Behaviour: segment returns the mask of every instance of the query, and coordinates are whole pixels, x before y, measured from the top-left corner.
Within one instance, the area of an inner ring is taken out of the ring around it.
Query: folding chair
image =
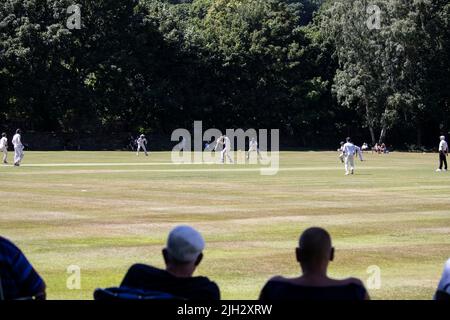
[[[134,288],[124,287],[112,287],[110,288],[104,288],[106,289],[99,288],[94,291],[94,300],[112,301],[123,300],[186,300],[171,294],[158,291],[144,290]]]

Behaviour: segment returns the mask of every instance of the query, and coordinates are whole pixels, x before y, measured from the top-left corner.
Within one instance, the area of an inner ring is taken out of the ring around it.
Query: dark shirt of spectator
[[[212,282],[208,278],[199,276],[193,278],[193,274],[203,258],[204,240],[200,233],[188,226],[178,226],[171,231],[168,238],[166,247],[162,251],[163,257],[166,265],[166,269],[162,270],[146,265],[140,264],[136,264],[131,267],[125,276],[121,286],[136,289],[161,292],[172,295],[177,299],[198,300],[220,300],[220,290],[216,283]]]
[[[264,286],[259,299],[263,301],[290,300],[364,300],[367,294],[366,290],[362,284],[356,279],[352,280],[348,280],[348,283],[342,283],[328,286],[320,287],[300,285],[286,281],[284,278],[273,278]]]
[[[35,270],[20,249],[7,239],[0,237],[0,299],[11,300],[18,299],[45,298],[45,284],[43,280]]]
[[[211,281],[206,277],[199,276],[195,277],[177,277],[164,270],[159,269],[143,264],[135,264],[128,271],[121,285],[123,287],[137,288],[150,291],[158,291],[170,294],[181,299],[194,300],[220,300],[220,292],[217,284]]]

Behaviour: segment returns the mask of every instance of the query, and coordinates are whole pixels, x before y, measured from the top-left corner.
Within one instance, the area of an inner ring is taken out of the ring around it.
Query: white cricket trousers
[[[222,163],[224,162],[225,158],[225,157],[232,163],[233,161],[229,153],[229,148],[224,148],[221,152],[221,159]]]
[[[2,158],[3,163],[6,163],[7,159],[7,155],[8,153],[7,148],[4,148],[0,149],[0,150],[3,154],[3,160]]]
[[[259,159],[261,159],[260,151],[259,151],[258,147],[254,146],[251,146],[248,151],[247,154],[247,159],[249,159],[250,155],[250,154],[252,151],[257,152],[258,158]]]
[[[147,156],[147,150],[145,145],[138,145],[137,150],[137,154],[139,154],[139,151],[142,149],[145,153]]]
[[[24,147],[22,146],[15,146],[14,149],[15,152],[14,157],[14,163],[16,164],[20,164],[23,159],[24,155],[24,151],[23,153]]]
[[[344,160],[345,164],[345,169],[346,173],[349,173],[349,170],[353,171],[354,169],[354,155],[346,155]]]

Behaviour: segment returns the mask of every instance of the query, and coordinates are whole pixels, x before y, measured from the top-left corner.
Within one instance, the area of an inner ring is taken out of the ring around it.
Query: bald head
[[[304,266],[317,266],[328,262],[333,259],[333,251],[330,234],[325,230],[321,228],[316,227],[312,227],[304,231],[300,237],[299,242],[299,246],[297,250],[297,258],[300,263]]]

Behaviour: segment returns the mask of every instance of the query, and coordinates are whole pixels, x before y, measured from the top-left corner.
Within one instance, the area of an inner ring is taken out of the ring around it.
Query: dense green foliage
[[[205,127],[230,128],[279,128],[285,138],[305,147],[333,145],[345,135],[351,134],[367,141],[386,140],[401,147],[405,143],[431,144],[439,133],[447,133],[450,119],[449,43],[450,5],[444,0],[419,0],[411,1],[381,0],[377,2],[381,9],[381,29],[370,30],[366,25],[368,1],[362,0],[270,0],[195,0],[191,1],[161,0],[111,0],[77,1],[81,7],[81,29],[68,29],[66,22],[71,15],[66,9],[74,2],[68,0],[4,0],[0,5],[0,128],[10,130],[19,126],[29,131],[49,131],[69,133],[104,132],[135,132],[141,130],[166,134],[179,127],[191,127],[193,120],[203,120]]]

